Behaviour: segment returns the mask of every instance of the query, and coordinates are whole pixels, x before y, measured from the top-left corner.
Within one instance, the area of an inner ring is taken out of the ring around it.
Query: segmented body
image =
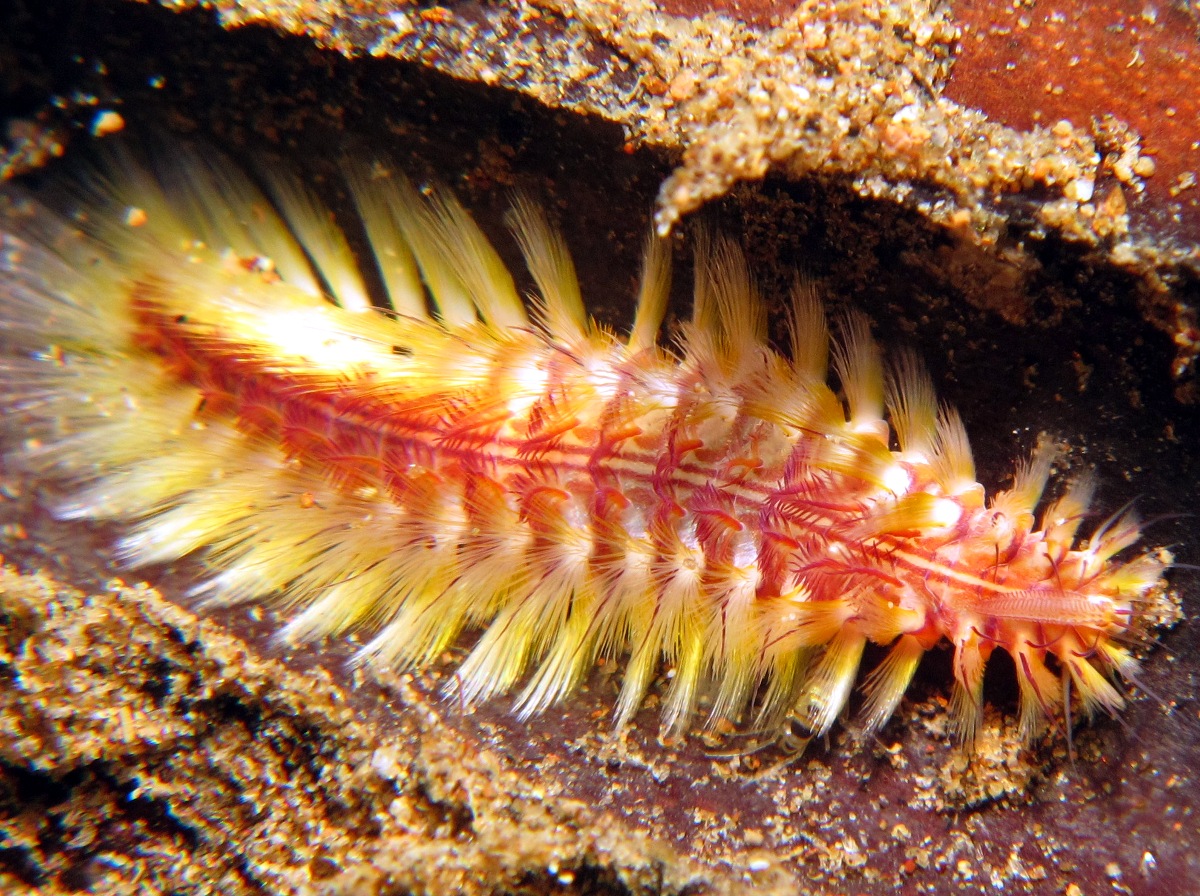
[[[1118,710],[1123,699],[1109,679],[1134,667],[1126,643],[1163,563],[1149,553],[1122,565],[1111,558],[1138,539],[1138,522],[1128,515],[1075,544],[1090,488],[1079,482],[1034,522],[1052,458],[1043,452],[1020,470],[1013,488],[985,502],[957,414],[939,407],[920,365],[902,355],[886,378],[864,319],[844,318],[832,354],[840,393],[826,383],[828,340],[822,311],[802,287],[795,295],[791,358],[765,345],[762,306],[737,248],[722,240],[697,250],[696,313],[675,353],[655,345],[666,299],[666,253],[650,246],[637,316],[628,340],[601,331],[585,317],[566,248],[533,207],[519,207],[514,224],[540,291],[532,324],[497,256],[453,199],[424,200],[400,180],[350,176],[395,312],[370,310],[347,248],[303,189],[279,180],[270,203],[242,178],[188,159],[175,186],[133,167],[92,196],[86,233],[23,196],[6,200],[0,281],[11,357],[2,370],[10,404],[41,439],[28,458],[79,485],[64,515],[137,519],[122,551],[135,563],[167,560],[203,549],[217,572],[205,589],[223,602],[279,595],[296,609],[288,633],[307,637],[364,625],[374,634],[364,653],[397,664],[427,664],[468,627],[484,631],[455,677],[471,702],[520,686],[519,709],[536,713],[569,694],[602,654],[626,660],[616,718],[627,722],[664,664],[674,669],[663,716],[680,729],[704,700],[711,718],[740,718],[753,709],[759,725],[778,726],[789,716],[814,733],[828,731],[847,702],[866,643],[891,647],[867,681],[866,727],[880,727],[896,708],[923,653],[944,641],[955,649],[955,721],[968,738],[978,724],[983,668],[995,648],[1013,654],[1021,688],[1023,730],[1032,735],[1074,691],[1086,709]]]

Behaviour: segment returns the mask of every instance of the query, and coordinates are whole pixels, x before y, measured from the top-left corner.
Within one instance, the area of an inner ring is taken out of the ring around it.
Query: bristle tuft
[[[1046,535],[1047,542],[1053,545],[1060,551],[1066,551],[1073,547],[1078,530],[1089,509],[1095,490],[1095,478],[1088,473],[1074,478],[1061,497],[1048,507],[1042,517],[1042,528]]]
[[[1011,488],[996,495],[991,505],[1017,518],[1031,517],[1040,501],[1052,471],[1054,463],[1060,455],[1060,449],[1052,440],[1042,436],[1032,456],[1018,467]]]
[[[956,409],[943,405],[937,417],[932,463],[935,479],[947,494],[956,495],[978,487],[976,480],[973,456],[968,436],[960,415]]]
[[[551,336],[571,345],[586,338],[589,324],[573,262],[561,233],[550,225],[543,210],[526,198],[520,197],[509,212],[508,222],[521,247],[527,265],[540,291],[536,309],[541,324]]]
[[[925,650],[915,638],[903,634],[896,642],[883,662],[873,670],[864,683],[863,688],[867,700],[863,710],[863,723],[866,735],[870,735],[882,728],[894,713],[908,687]]]
[[[528,319],[510,273],[490,243],[456,198],[445,190],[434,190],[428,198],[426,222],[432,227],[433,238],[437,241],[442,258],[446,260],[465,288],[480,318],[486,323],[498,329],[527,326]]]
[[[404,188],[397,185],[398,178],[384,165],[378,163],[369,169],[349,164],[346,170],[347,180],[371,248],[392,309],[399,315],[422,320],[427,317],[426,298],[416,261],[393,211],[404,203]]]
[[[979,636],[973,632],[955,643],[953,669],[955,681],[950,704],[950,722],[957,739],[968,746],[974,745],[982,720],[982,702],[983,676],[986,660],[981,648]]]
[[[890,420],[902,453],[924,461],[934,452],[938,436],[938,408],[936,394],[931,380],[922,362],[910,351],[901,351],[892,358],[886,385],[886,401]]]
[[[658,345],[658,334],[665,316],[670,296],[671,280],[671,255],[669,242],[650,233],[646,240],[643,252],[639,292],[637,298],[634,321],[628,340],[629,351],[635,355],[652,349]]]
[[[843,629],[830,642],[809,676],[805,692],[801,702],[803,717],[809,731],[816,735],[823,735],[829,731],[848,700],[857,673],[866,639],[849,629]]]
[[[711,340],[720,358],[732,365],[736,365],[749,354],[764,347],[767,321],[766,310],[756,285],[751,278],[742,250],[729,239],[720,236],[702,238],[697,242],[693,322],[698,333]]]
[[[884,385],[882,362],[878,348],[871,335],[869,320],[859,312],[849,312],[839,320],[838,338],[833,345],[833,365],[849,407],[851,425],[857,428],[873,427],[883,419]]]
[[[823,383],[828,375],[830,336],[825,313],[815,282],[810,277],[798,276],[792,288],[788,322],[792,363],[795,369],[806,382]]]
[[[368,310],[371,306],[359,269],[344,234],[333,218],[332,214],[315,195],[294,178],[272,169],[265,169],[263,175],[272,198],[300,244],[309,256],[339,305],[349,311],[360,312]]]
[[[458,271],[452,250],[439,235],[438,219],[427,206],[423,198],[406,178],[398,176],[389,182],[392,195],[391,214],[419,268],[420,274],[435,308],[439,322],[448,328],[459,329],[472,325],[478,318],[473,300]]]

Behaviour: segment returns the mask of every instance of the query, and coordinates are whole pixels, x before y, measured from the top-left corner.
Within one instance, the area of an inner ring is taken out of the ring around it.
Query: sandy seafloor
[[[0,888],[2,892],[54,893],[1011,893],[1026,894],[1177,893],[1200,876],[1200,709],[1193,698],[1200,653],[1195,625],[1200,576],[1186,568],[1170,575],[1186,617],[1146,657],[1142,682],[1125,714],[1076,730],[1073,762],[1060,735],[1026,750],[1015,740],[1013,670],[997,659],[988,673],[989,726],[975,756],[959,753],[947,735],[948,655],[930,654],[895,720],[865,744],[846,726],[784,768],[774,752],[747,753],[737,735],[660,743],[654,695],[626,737],[613,738],[608,720],[621,669],[600,667],[570,706],[521,724],[502,701],[467,709],[439,696],[466,643],[421,675],[348,667],[354,644],[338,641],[288,649],[271,638],[280,621],[263,609],[198,610],[187,593],[206,574],[201,559],[162,569],[121,570],[111,556],[117,528],[53,520],[54,484],[32,481],[6,460],[0,483]],[[1154,543],[1170,546],[1182,564],[1200,564],[1193,513],[1200,502],[1200,431],[1186,330],[1195,305],[1194,248],[1182,206],[1176,215],[1114,161],[1087,169],[1096,131],[1015,137],[969,115],[953,126],[1047,161],[1042,182],[1019,173],[1010,191],[973,193],[933,157],[899,168],[886,153],[910,147],[911,132],[886,131],[882,144],[830,139],[836,159],[807,144],[771,164],[770,178],[719,189],[699,217],[741,240],[769,295],[784,296],[794,268],[807,268],[834,305],[867,310],[884,344],[913,345],[928,362],[941,396],[962,409],[984,484],[996,489],[1044,431],[1070,448],[1062,469],[1094,468],[1104,511],[1136,498]],[[701,157],[715,145],[664,112],[664,125],[631,125],[665,95],[720,122],[723,107],[686,78],[651,82],[630,44],[602,43],[625,61],[625,109],[590,80],[551,96],[469,70],[466,43],[438,56],[456,16],[477,23],[505,5],[400,7],[394,59],[345,56],[258,25],[226,30],[208,12],[115,2],[15,4],[0,24],[0,99],[11,169],[28,168],[35,189],[60,145],[70,166],[90,157],[96,112],[118,110],[130,142],[200,141],[246,166],[284,164],[303,173],[344,213],[335,160],[344,153],[383,156],[454,187],[515,266],[517,253],[500,220],[515,188],[540,198],[560,222],[575,253],[590,310],[613,327],[629,321],[639,248],[667,176],[708,189]],[[677,237],[677,313],[686,313],[687,219]],[[304,6],[277,4],[256,10],[304,31]],[[947,63],[934,51],[915,68],[941,78]],[[538,15],[569,23],[568,4],[545,4]],[[609,63],[585,44],[567,62]],[[592,35],[605,35],[598,7],[584,5]],[[1071,183],[1092,177],[1096,202],[1089,204]],[[352,32],[309,28],[328,46]],[[1129,212],[1100,203],[1117,186]],[[733,141],[752,153],[757,135]]]

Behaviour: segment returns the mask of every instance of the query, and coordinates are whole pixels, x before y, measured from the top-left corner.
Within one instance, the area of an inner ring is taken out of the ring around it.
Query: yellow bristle
[[[448,328],[457,329],[471,326],[479,317],[469,289],[463,281],[453,246],[447,243],[441,231],[448,228],[453,232],[453,223],[442,222],[408,180],[398,176],[392,181],[393,202],[391,212],[416,263],[437,313],[438,320]]]
[[[620,697],[618,719],[628,719],[636,709],[635,695],[638,701],[650,682],[650,666],[657,661],[649,655],[661,651],[662,661],[674,668],[663,711],[664,726],[673,733],[679,734],[689,721],[699,696],[703,669],[705,619],[701,615],[703,555],[696,546],[686,544],[677,531],[664,525],[658,525],[651,531],[656,548],[649,579],[655,584],[656,602],[643,608],[651,619],[642,630],[657,636],[657,640],[647,637],[634,644],[630,661],[631,680],[626,681]]]
[[[443,255],[463,285],[481,319],[496,329],[528,326],[528,319],[510,273],[493,247],[456,198],[446,191],[436,190],[429,196],[427,221]]]
[[[526,509],[527,516],[538,519],[538,531],[525,563],[526,587],[512,587],[495,617],[460,668],[458,676],[464,698],[470,703],[509,690],[534,662],[542,662],[557,637],[564,631],[575,599],[586,606],[593,598],[587,568],[593,545],[591,530],[573,521],[579,510],[565,492],[541,494]],[[517,702],[518,711],[526,715],[546,708],[538,699],[552,695],[553,687],[537,689],[538,674],[529,690]]]
[[[938,414],[932,461],[932,467],[936,480],[947,494],[958,495],[970,490],[981,490],[975,478],[975,468],[969,440],[959,412],[953,408],[942,406]]]
[[[581,574],[568,599],[561,596],[557,599],[570,607],[570,611],[559,627],[552,642],[547,646],[532,676],[515,700],[514,707],[518,717],[525,718],[539,714],[561,700],[578,686],[581,680],[594,665],[598,648],[596,620],[597,600],[595,590],[587,587],[585,574]],[[545,621],[539,619],[532,624],[541,626]]]
[[[1125,700],[1109,680],[1088,661],[1072,657],[1065,665],[1066,672],[1069,676],[1083,704],[1085,712],[1091,717],[1098,709],[1112,715],[1125,707]]]
[[[707,650],[704,663],[714,670],[724,670],[717,680],[710,717],[714,723],[722,719],[736,719],[757,685],[757,659],[761,651],[761,643],[754,624],[758,579],[757,570],[751,562],[744,565],[723,564],[716,568],[710,563],[708,572],[709,600],[713,610],[704,638]]]
[[[955,681],[950,704],[950,722],[957,739],[968,746],[972,745],[977,737],[982,718],[982,703],[983,677],[986,659],[982,651],[979,634],[972,632],[956,641],[953,662],[953,669]]]
[[[763,623],[768,631],[777,633],[774,647],[778,650],[788,650],[811,647],[819,647],[832,641],[844,627],[855,611],[846,599],[818,600],[812,599],[807,589],[799,586],[793,593],[773,602],[764,615]]]
[[[1144,554],[1103,573],[1103,581],[1106,587],[1110,588],[1120,595],[1141,597],[1160,579],[1172,560],[1170,553],[1165,551],[1160,551],[1149,554]]]
[[[1061,551],[1066,551],[1073,546],[1078,529],[1088,511],[1095,489],[1095,479],[1090,475],[1086,474],[1073,479],[1064,494],[1047,509],[1042,517],[1042,527],[1048,542],[1054,545]]]
[[[670,296],[671,278],[671,256],[669,242],[652,234],[647,237],[644,248],[639,290],[637,299],[634,320],[627,343],[631,354],[635,355],[655,348],[658,344],[658,333],[665,316]]]
[[[695,709],[701,692],[703,671],[702,660],[704,648],[700,628],[682,628],[678,646],[673,652],[674,659],[673,675],[664,702],[662,714],[663,726],[673,736],[682,735],[687,728]]]
[[[1022,739],[1027,743],[1032,742],[1045,728],[1048,721],[1054,718],[1056,709],[1062,702],[1062,681],[1044,665],[1036,649],[1027,644],[1020,644],[1013,652],[1013,660],[1016,665],[1019,690],[1019,729]]]
[[[398,186],[398,177],[379,163],[369,169],[353,165],[347,167],[346,176],[359,215],[361,219],[392,309],[399,315],[419,319],[427,318],[426,298],[416,261],[393,212],[404,202],[404,190]]]
[[[859,595],[853,622],[857,629],[874,644],[890,644],[907,633],[920,629],[924,620],[922,613],[911,606],[905,606],[891,597],[884,596],[872,591],[866,591]]]
[[[247,540],[260,522],[259,514],[275,509],[269,498],[279,494],[297,501],[307,480],[295,474],[279,456],[248,449],[241,439],[227,443],[227,453],[222,453],[217,442],[206,473],[162,503],[158,513],[138,525],[121,543],[122,553],[137,564],[165,562],[210,544],[216,552],[226,551],[235,554],[257,551],[268,552],[275,562],[249,570],[250,581],[258,581],[259,576],[270,572],[272,581],[243,591],[244,598],[255,597],[278,588],[291,579],[293,574],[279,568],[290,546],[302,544],[322,521],[311,514],[298,520],[281,519],[273,541]],[[302,520],[308,525],[301,527],[296,524]]]
[[[172,445],[180,438],[196,441],[189,429],[199,395],[194,388],[180,387],[156,365],[118,356],[97,358],[73,357],[54,367],[42,363],[37,370],[23,363],[17,370],[31,373],[8,397],[22,402],[23,410],[38,416],[25,435],[42,441],[25,453],[30,466],[42,472],[73,478],[84,486],[98,479],[96,486],[74,496],[69,503],[82,509],[73,516],[103,516],[134,515],[145,503],[136,494],[126,501],[116,493],[109,499],[106,475],[113,469],[122,469],[145,458],[147,433],[153,433],[161,445]],[[125,376],[133,374],[139,378],[128,383]]]
[[[1128,680],[1134,677],[1137,670],[1137,663],[1132,654],[1128,649],[1106,639],[1098,642],[1097,647],[1107,667]]]
[[[1040,438],[1033,455],[1018,466],[1011,489],[999,493],[992,499],[991,507],[1015,519],[1022,520],[1025,525],[1031,525],[1033,513],[1041,498],[1052,471],[1053,465],[1060,455],[1059,449],[1050,439]]]
[[[834,392],[823,383],[813,384],[801,379],[787,379],[767,384],[756,394],[747,395],[744,406],[748,412],[758,419],[788,427],[796,431],[833,437],[843,435],[845,428],[845,414],[841,403]]]
[[[838,337],[832,348],[833,366],[849,407],[851,425],[856,429],[876,427],[883,418],[884,391],[882,362],[878,348],[871,335],[869,320],[862,314],[852,312],[844,315],[839,322]]]
[[[1131,510],[1121,514],[1110,517],[1089,540],[1088,550],[1101,560],[1107,560],[1136,542],[1140,538],[1141,522],[1137,512]]]
[[[750,354],[764,347],[767,322],[766,308],[749,272],[744,255],[738,246],[726,238],[702,235],[697,243],[694,293],[693,334],[711,340],[719,363],[727,369],[732,369]]]
[[[138,172],[128,183],[127,206],[147,209],[145,230],[125,227],[126,239],[152,235],[158,245],[150,248],[153,257],[162,251],[158,246],[179,249],[197,241],[216,254],[231,252],[240,260],[254,260],[312,298],[323,293],[297,236],[258,188],[237,170],[184,149],[177,163],[163,166],[163,180],[137,167],[131,159],[123,164]],[[121,246],[120,238],[110,232],[105,239],[118,239],[112,244]]]
[[[910,533],[942,528],[957,522],[959,510],[955,504],[942,497],[920,492],[916,492],[887,503],[875,509],[860,526],[857,533],[863,540],[891,533]]]
[[[768,630],[766,634],[767,649],[760,663],[759,678],[764,681],[765,686],[754,723],[754,728],[766,732],[781,731],[786,722],[788,714],[796,704],[813,656],[816,651],[812,649],[777,650],[777,640],[774,633]]]
[[[851,628],[843,627],[827,645],[824,653],[815,665],[807,679],[805,691],[798,704],[803,710],[803,718],[809,730],[815,735],[823,735],[829,731],[848,700],[857,672],[866,640]]]
[[[814,452],[812,463],[814,467],[847,476],[870,484],[881,489],[887,488],[888,472],[893,468],[895,460],[885,442],[872,436],[863,437],[859,436],[840,439],[830,439],[821,444]]]
[[[352,312],[366,311],[372,306],[356,261],[343,232],[334,219],[332,214],[314,194],[294,178],[273,169],[264,169],[263,174],[272,198],[298,241],[302,245],[331,291],[333,297],[342,308]]]
[[[938,404],[933,384],[924,366],[911,351],[902,351],[893,357],[886,383],[886,402],[889,412],[889,418],[901,450],[905,454],[923,461],[928,459],[937,444]]]
[[[420,578],[410,597],[364,649],[364,656],[405,667],[431,662],[467,624],[480,625],[486,623],[512,592],[522,585],[524,578],[523,563],[532,543],[532,536],[520,527],[518,514],[508,503],[499,487],[489,483],[481,483],[463,504],[478,530],[466,549],[460,551],[453,565],[446,563],[446,583],[429,584]]]
[[[666,622],[663,617],[644,597],[653,587],[651,579],[655,550],[648,539],[632,535],[618,524],[606,521],[597,528],[597,543],[605,546],[598,550],[598,559],[604,569],[596,584],[597,592],[603,594],[593,627],[599,657],[621,660],[628,645],[648,639],[659,645],[669,640],[661,630],[650,634],[651,629]],[[635,670],[628,668],[615,714],[620,720],[628,701],[630,716],[640,704],[650,681],[649,676],[639,682],[633,679]]]
[[[873,670],[864,682],[863,689],[867,699],[862,714],[865,734],[869,735],[881,729],[891,717],[907,689],[925,651],[916,638],[905,635],[898,639],[882,663]]]
[[[80,477],[80,490],[56,506],[56,513],[65,518],[133,518],[143,515],[147,508],[169,508],[197,487],[253,460],[235,429],[219,423],[193,429],[187,425],[198,397],[191,389],[159,410],[143,404],[135,419],[114,420],[92,428],[89,437],[55,442],[48,456],[57,460],[60,472]],[[147,431],[163,435],[167,454],[146,458],[144,443]],[[108,475],[93,485],[87,485],[88,469],[99,465],[122,472],[119,476]],[[37,464],[48,458],[39,451],[29,455]],[[67,459],[65,449],[79,455]]]
[[[630,644],[635,645],[629,658],[617,703],[615,717],[618,727],[627,724],[639,708],[663,658],[668,662],[680,662],[682,644],[700,640],[697,631],[700,624],[693,599],[698,592],[698,581],[674,578],[670,586],[659,591],[661,597],[656,605],[643,599],[646,591],[638,588],[639,584],[651,587],[654,551],[648,542],[643,542],[636,547],[636,555],[641,561],[634,566],[635,577],[624,583],[620,593],[628,609]]]
[[[571,344],[586,339],[589,326],[573,261],[561,233],[550,226],[542,210],[527,199],[519,198],[508,216],[509,224],[520,245],[526,264],[540,291],[536,304],[539,321],[551,336]]]
[[[815,284],[810,277],[798,276],[791,291],[788,324],[789,339],[793,366],[804,382],[823,384],[828,373],[830,343],[828,327],[824,309]]]

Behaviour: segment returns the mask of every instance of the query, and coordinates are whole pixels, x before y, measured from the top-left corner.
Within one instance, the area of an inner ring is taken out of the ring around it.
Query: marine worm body
[[[602,655],[626,664],[615,719],[627,723],[664,666],[673,671],[662,703],[665,725],[680,731],[703,702],[710,717],[826,733],[847,704],[868,642],[889,650],[865,679],[864,728],[877,730],[896,710],[923,653],[946,641],[953,649],[955,727],[969,740],[980,722],[984,665],[997,649],[1012,655],[1020,688],[1022,730],[1031,737],[1065,705],[1115,713],[1124,701],[1114,681],[1135,671],[1129,648],[1147,592],[1159,582],[1164,563],[1153,553],[1115,561],[1139,536],[1138,520],[1128,513],[1077,539],[1091,491],[1084,478],[1035,516],[1054,458],[1042,450],[1020,468],[1011,488],[986,499],[959,415],[940,405],[915,358],[901,353],[886,369],[861,315],[839,318],[831,341],[821,306],[801,284],[791,298],[791,348],[785,355],[766,344],[766,311],[738,248],[720,237],[697,246],[693,316],[670,351],[657,342],[667,303],[670,257],[661,243],[648,244],[633,329],[621,339],[588,319],[566,245],[535,206],[519,202],[509,220],[539,290],[526,307],[500,259],[460,205],[445,192],[421,193],[397,175],[351,167],[347,175],[391,308],[372,308],[358,265],[326,210],[299,184],[268,176],[265,194],[224,163],[181,152],[154,172],[121,158],[87,180],[66,212],[15,190],[0,198],[0,389],[5,413],[24,435],[22,462],[71,486],[61,516],[129,520],[119,553],[134,565],[166,561],[202,550],[214,573],[200,589],[218,602],[270,599],[291,609],[287,636],[313,637],[360,627],[371,633],[363,656],[410,667],[431,663],[465,628],[482,631],[454,678],[468,702],[516,689],[519,713],[537,713],[568,696]]]

